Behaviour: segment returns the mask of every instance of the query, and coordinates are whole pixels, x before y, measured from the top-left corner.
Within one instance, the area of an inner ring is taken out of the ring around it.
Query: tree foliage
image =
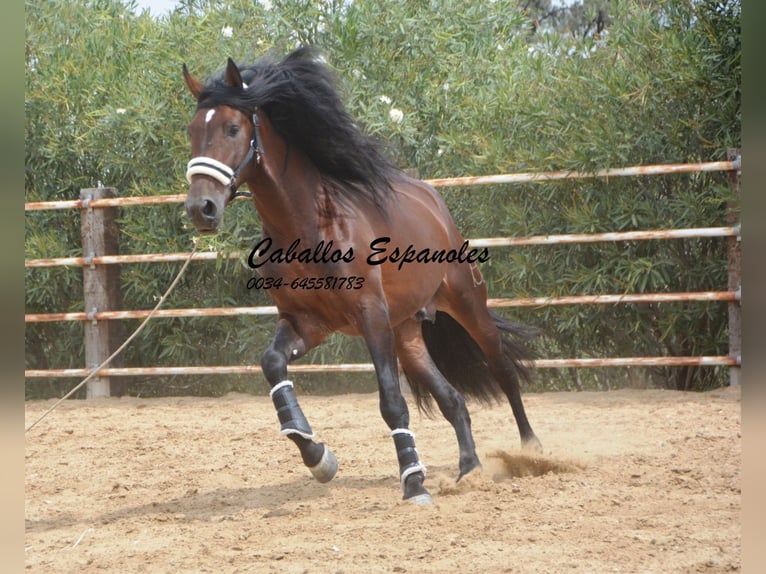
[[[264,4],[241,0],[185,0],[170,14],[154,19],[130,2],[95,0],[76,2],[28,0],[26,31],[26,201],[79,198],[79,190],[102,182],[126,196],[185,193],[186,127],[195,105],[181,82],[180,66],[185,61],[194,75],[204,77],[222,68],[228,56],[243,65],[268,52],[282,53],[303,44],[319,45],[339,77],[347,104],[360,125],[386,143],[391,156],[402,168],[416,168],[423,178],[561,169],[591,170],[628,165],[719,160],[740,143],[740,1],[680,0],[581,2],[551,17],[551,2],[496,1],[476,4],[447,0],[389,2],[383,13],[378,3],[361,0],[273,0]],[[699,174],[444,190],[446,201],[467,238],[725,225],[730,191],[724,175]],[[722,240],[682,240],[497,249],[483,268],[493,297],[607,293],[718,290],[726,287],[726,251]],[[726,313],[723,304],[669,304],[553,307],[518,311],[514,318],[543,328],[536,347],[542,357],[726,354]],[[272,318],[155,319],[126,352],[127,365],[256,364],[272,333]],[[192,307],[269,304],[264,295],[245,288],[250,272],[241,261],[221,259],[192,265],[167,307]],[[121,209],[121,253],[185,252],[193,234],[179,205]],[[40,323],[26,325],[27,367],[78,367],[84,364],[81,324]],[[80,255],[78,212],[43,211],[26,214],[26,259]],[[26,312],[82,311],[81,271],[75,267],[27,270]],[[123,265],[122,290],[126,309],[151,308],[177,272],[178,265]],[[257,390],[263,383],[243,377],[132,380],[130,389],[143,394]],[[204,249],[249,250],[261,232],[253,207],[237,201],[221,235],[204,240]],[[624,384],[635,372],[603,369],[569,378],[565,372],[541,371],[538,376],[542,389]],[[722,369],[679,368],[648,371],[656,385],[704,389],[726,381]],[[308,361],[368,361],[362,343],[335,336],[308,357]],[[60,393],[62,382],[28,382],[28,396]]]

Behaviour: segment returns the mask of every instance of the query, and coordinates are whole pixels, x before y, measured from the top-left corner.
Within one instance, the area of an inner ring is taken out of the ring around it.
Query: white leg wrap
[[[273,387],[270,391],[270,396],[272,399],[275,392],[284,387],[288,386],[293,389],[293,384],[290,380],[286,380],[279,383]]]
[[[425,478],[426,474],[426,467],[422,463],[418,463],[416,466],[412,466],[404,470],[401,475],[400,482],[403,489],[405,481],[409,476],[413,474],[418,472],[422,472]]]
[[[298,435],[308,440],[312,440],[316,437],[315,433],[308,433],[304,431],[293,429],[286,428],[280,430],[280,436],[285,437],[289,435],[294,434]]]

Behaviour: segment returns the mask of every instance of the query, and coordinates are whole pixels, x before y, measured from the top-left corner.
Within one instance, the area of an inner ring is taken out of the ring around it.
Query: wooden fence
[[[69,313],[25,314],[25,322],[68,321],[83,321],[86,367],[78,369],[27,369],[25,378],[86,377],[125,339],[117,328],[117,320],[145,318],[150,310],[120,310],[119,268],[121,264],[185,261],[190,253],[172,253],[117,255],[115,207],[180,203],[186,195],[174,195],[119,198],[114,188],[83,189],[79,200],[25,203],[25,211],[75,209],[82,211],[82,256],[74,257],[25,260],[26,268],[76,266],[83,267],[84,311]],[[515,246],[709,237],[728,238],[728,283],[726,291],[635,294],[609,294],[578,296],[490,299],[489,307],[509,307],[590,304],[641,303],[680,301],[728,301],[729,329],[729,354],[724,356],[541,359],[534,362],[536,368],[656,366],[729,366],[731,385],[740,384],[741,347],[741,263],[740,230],[737,216],[728,226],[703,228],[470,239],[471,247]],[[434,187],[446,187],[535,182],[570,179],[726,171],[738,199],[741,158],[738,150],[729,150],[729,161],[630,167],[604,170],[594,173],[566,172],[562,171],[426,180]],[[87,398],[110,395],[110,377],[133,376],[236,374],[261,373],[260,366],[244,365],[235,366],[123,367],[111,365],[101,370],[87,385]],[[277,314],[274,306],[245,307],[161,309],[154,314],[155,318],[215,316],[265,315]],[[356,364],[314,364],[290,365],[293,372],[357,372],[374,370],[371,363]],[[243,253],[226,254],[205,252],[194,254],[192,261],[214,260],[219,257],[239,258]]]

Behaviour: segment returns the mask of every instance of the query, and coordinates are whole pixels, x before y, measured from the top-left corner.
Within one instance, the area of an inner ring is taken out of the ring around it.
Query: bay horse
[[[520,381],[530,377],[525,344],[529,329],[506,321],[488,310],[486,285],[477,264],[489,256],[487,252],[470,248],[454,222],[442,197],[432,187],[399,171],[384,156],[379,144],[360,130],[342,103],[334,74],[315,49],[304,46],[279,61],[267,57],[241,70],[230,57],[224,71],[204,84],[190,75],[185,63],[182,69],[186,86],[198,103],[188,128],[192,157],[185,173],[190,184],[184,209],[200,234],[214,233],[220,228],[225,207],[236,196],[248,192],[261,219],[263,236],[247,262],[257,270],[279,312],[274,337],[262,356],[261,364],[280,423],[281,434],[295,442],[307,467],[320,483],[334,478],[338,460],[324,443],[314,441],[314,433],[298,403],[287,367],[334,332],[363,337],[374,365],[379,389],[380,412],[392,435],[397,456],[403,499],[425,505],[432,501],[424,483],[426,470],[419,457],[399,379],[399,363],[420,409],[431,411],[432,399],[454,428],[459,446],[459,479],[480,465],[463,394],[487,401],[507,396],[525,449],[543,450],[527,419],[520,393]],[[237,191],[243,183],[250,192]]]

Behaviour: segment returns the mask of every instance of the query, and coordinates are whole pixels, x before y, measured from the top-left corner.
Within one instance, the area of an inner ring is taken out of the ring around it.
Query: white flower
[[[396,108],[392,108],[389,112],[389,116],[392,122],[397,123],[397,124],[402,122],[403,120],[404,115],[402,111]]]
[[[381,95],[380,97],[379,95],[379,99],[382,103],[390,105],[392,103],[392,99],[389,97],[385,95]]]
[[[224,37],[228,38],[232,37],[233,33],[233,28],[230,26],[224,26],[221,31],[221,33]]]
[[[440,157],[444,154],[445,151],[444,148],[440,147],[437,151],[437,156]]]
[[[127,110],[124,108],[118,108],[115,110],[117,114],[125,114]]]

